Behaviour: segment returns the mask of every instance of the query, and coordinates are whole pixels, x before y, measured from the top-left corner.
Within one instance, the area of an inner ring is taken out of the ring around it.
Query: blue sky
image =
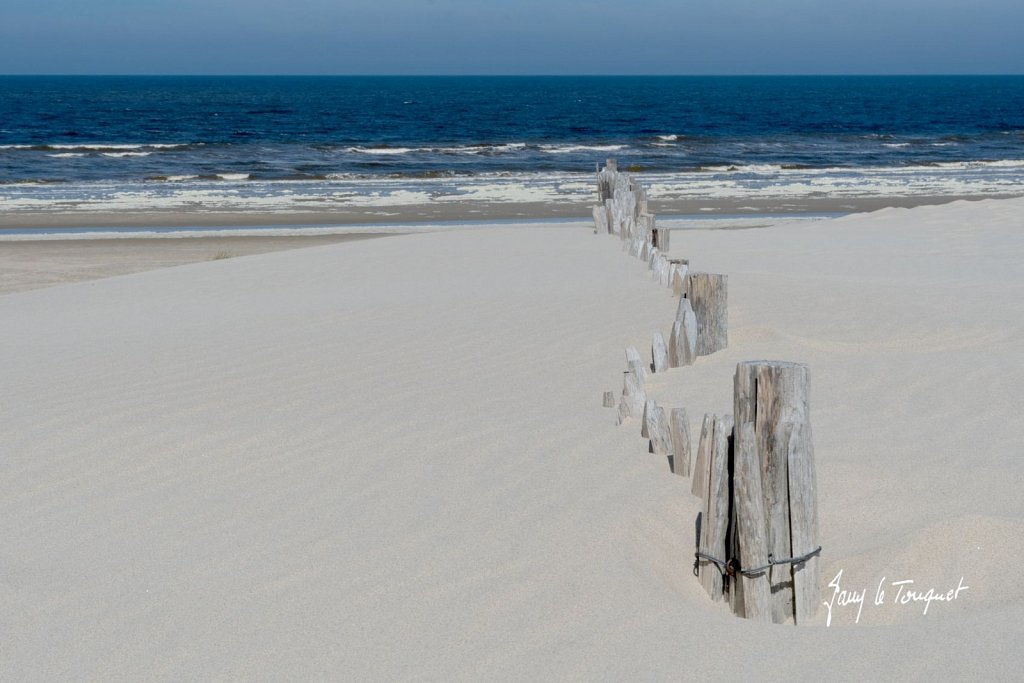
[[[0,73],[355,74],[525,74],[1024,73],[1024,0],[461,0],[1,0],[0,5]]]

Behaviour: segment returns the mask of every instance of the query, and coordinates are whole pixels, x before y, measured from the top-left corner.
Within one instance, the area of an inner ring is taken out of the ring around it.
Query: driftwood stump
[[[727,348],[728,342],[727,275],[703,273],[689,273],[687,277],[686,291],[696,317],[697,329],[696,352],[699,357]]]

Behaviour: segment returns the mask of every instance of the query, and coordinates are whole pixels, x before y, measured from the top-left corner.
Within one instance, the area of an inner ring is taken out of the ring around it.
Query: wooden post
[[[696,457],[696,461],[692,470],[691,491],[693,495],[703,498],[707,479],[707,470],[713,430],[713,423],[714,419],[712,415],[705,414],[703,419]]]
[[[686,280],[689,272],[687,263],[677,263],[676,272],[671,284],[673,289],[673,295],[680,297],[685,297],[687,292],[686,287]]]
[[[807,420],[795,427],[790,436],[788,459],[789,463],[789,480],[791,543],[795,557],[803,556],[819,548],[818,512],[812,432],[810,424]],[[797,625],[806,623],[813,618],[820,604],[819,589],[820,558],[816,554],[804,562],[792,565],[794,585],[794,618]]]
[[[668,456],[671,452],[672,448],[672,443],[670,431],[670,426],[664,408],[655,404],[649,416],[648,429],[650,441],[650,452],[655,454]]]
[[[715,417],[714,423],[711,453],[708,471],[709,480],[706,489],[705,514],[702,526],[702,552],[723,561],[727,561],[726,552],[726,537],[729,519],[729,465],[731,436],[733,429],[733,419],[731,415]],[[703,564],[699,565],[702,583],[714,601],[723,598],[723,581],[720,569],[710,561],[702,560]]]
[[[669,366],[672,368],[680,367],[680,363],[678,353],[678,339],[680,334],[682,334],[682,322],[677,320],[673,324],[668,344],[669,362]]]
[[[669,261],[662,253],[660,264],[659,262],[658,277],[659,283],[664,287],[670,286],[670,278],[671,270],[674,266]]]
[[[603,206],[594,206],[592,211],[595,224],[595,234],[606,234],[611,232],[607,219],[607,212]]]
[[[736,432],[734,456],[734,499],[740,563],[743,567],[755,568],[767,565],[767,543],[760,468],[756,448],[756,440],[753,422],[736,423]],[[752,576],[738,574],[734,579],[738,590],[742,592],[742,617],[768,623],[772,621],[771,598],[768,569]]]
[[[666,228],[654,228],[654,243],[661,251],[666,252],[670,250],[670,230]]]
[[[696,354],[700,356],[708,355],[728,347],[727,275],[703,273],[688,273],[686,286],[687,296],[691,301],[697,324]]]
[[[644,438],[650,438],[650,424],[654,417],[654,412],[657,405],[655,401],[648,399],[644,405],[641,423],[641,436]]]
[[[669,369],[668,352],[664,337],[660,331],[656,331],[653,335],[652,342],[652,352],[653,368],[655,373],[665,372]]]
[[[690,476],[690,461],[691,441],[688,417],[685,408],[673,408],[670,415],[670,425],[673,459],[673,473],[682,476]]]
[[[643,410],[646,400],[646,393],[644,388],[644,384],[635,370],[631,369],[625,373],[624,380],[623,399],[627,402],[626,411],[629,416],[636,417],[641,417]]]
[[[676,361],[676,367],[692,365],[697,357],[697,344],[699,336],[697,318],[691,306],[690,300],[684,297],[680,299],[674,324],[670,337],[670,345]]]
[[[817,549],[817,507],[809,412],[809,371],[806,365],[774,361],[750,361],[737,364],[734,380],[734,408],[739,424],[751,423],[754,430],[738,429],[738,449],[750,448],[745,442],[752,435],[760,471],[767,546],[767,553],[777,560],[801,556]],[[818,557],[813,557],[803,563],[775,565],[769,572],[772,622],[783,623],[792,617],[798,623],[805,623],[818,608]],[[799,600],[795,596],[795,589],[799,590]]]

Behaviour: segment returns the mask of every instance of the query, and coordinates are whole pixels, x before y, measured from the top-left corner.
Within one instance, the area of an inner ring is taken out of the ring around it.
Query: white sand
[[[1019,679],[1018,644],[1024,636],[1024,589],[1015,569],[1024,561],[1022,369],[1024,365],[1024,200],[888,211],[808,226],[677,233],[672,246],[696,267],[730,275],[731,348],[649,381],[650,394],[666,406],[686,405],[696,428],[704,411],[730,412],[734,362],[768,356],[811,364],[825,581],[844,569],[844,586],[873,591],[882,576],[947,590],[963,576],[968,589],[953,603],[864,608],[860,625],[837,606],[832,626],[768,627],[741,621],[708,600],[691,574],[696,501],[659,456],[647,455],[635,421],[615,428],[612,410],[601,408],[601,391],[620,388],[625,345],[646,347],[656,326],[667,332],[675,303],[613,239],[576,228],[507,228],[419,235],[220,260],[0,297],[0,680],[674,679],[745,676],[760,679]]]

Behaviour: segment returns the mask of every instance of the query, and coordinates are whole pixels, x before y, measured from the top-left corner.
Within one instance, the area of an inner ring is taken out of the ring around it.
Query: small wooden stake
[[[628,404],[628,415],[634,417],[641,418],[646,400],[646,394],[642,380],[638,379],[638,372],[631,370],[625,373],[624,380],[623,398],[627,400]]]
[[[669,455],[672,451],[672,443],[669,422],[663,407],[655,405],[650,416],[648,427],[649,437],[651,441],[650,446],[650,452],[659,455]]]
[[[708,482],[702,536],[702,552],[726,562],[726,537],[729,519],[729,470],[730,444],[733,427],[733,419],[731,414],[715,418],[714,423]],[[716,601],[723,598],[723,583],[721,571],[715,564],[705,560],[702,582],[712,599]]]
[[[697,355],[698,326],[696,316],[690,305],[690,300],[684,297],[680,299],[679,305],[677,309],[676,320],[678,327],[674,324],[672,333],[670,337],[670,342],[674,351],[677,367],[691,365],[695,362]]]
[[[606,234],[610,232],[610,228],[607,220],[608,216],[607,212],[604,206],[594,206],[592,211],[595,224],[595,234]]]
[[[625,349],[627,364],[632,361],[642,361],[642,358],[638,350],[634,347],[630,346]]]
[[[653,368],[655,373],[666,372],[669,366],[668,350],[663,336],[660,331],[656,331],[653,335],[652,340],[652,350]]]
[[[641,426],[641,436],[645,438],[650,438],[650,424],[654,417],[654,412],[657,405],[655,401],[649,399],[645,401],[642,415]]]
[[[654,243],[661,251],[666,252],[670,249],[670,231],[666,228],[656,228],[654,231]]]
[[[680,366],[678,354],[678,339],[680,334],[682,334],[682,322],[677,320],[673,324],[668,343],[668,349],[669,367],[675,368]]]
[[[707,470],[710,453],[714,419],[712,415],[705,414],[703,419],[695,463],[692,473],[691,491],[693,495],[703,498],[707,480]]]
[[[685,408],[673,408],[670,415],[670,425],[673,459],[673,473],[682,476],[690,476],[690,455],[691,443],[688,417]]]

